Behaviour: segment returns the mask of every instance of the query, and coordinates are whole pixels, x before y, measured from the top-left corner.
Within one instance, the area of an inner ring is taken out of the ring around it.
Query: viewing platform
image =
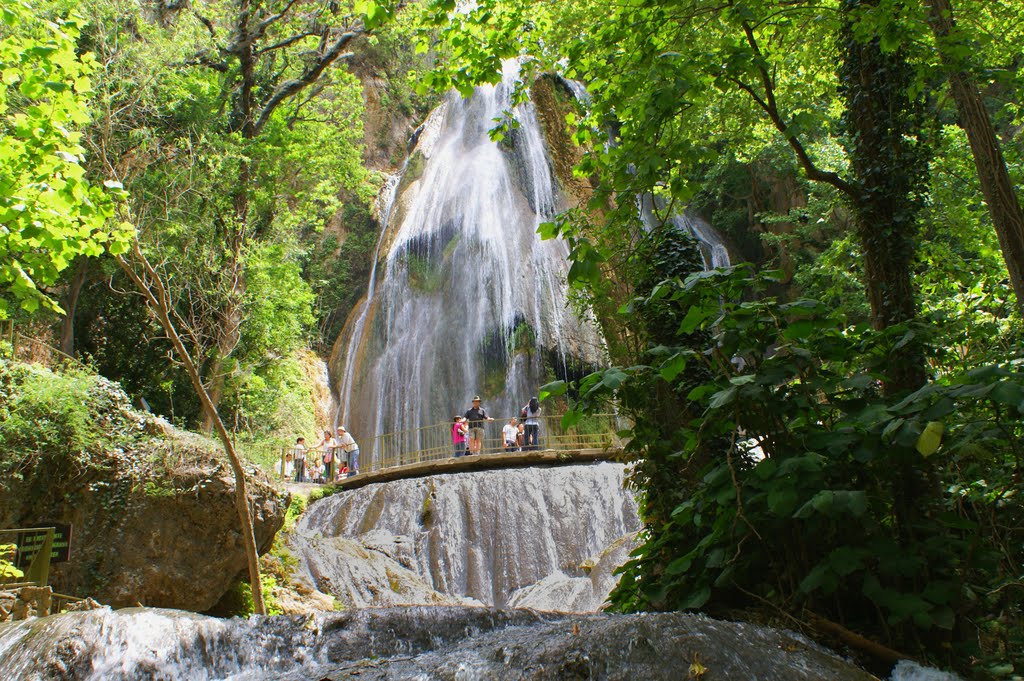
[[[442,423],[380,435],[361,446],[359,474],[329,483],[344,489],[354,489],[371,484],[438,474],[545,465],[558,465],[613,460],[621,453],[624,443],[618,432],[625,429],[620,417],[614,414],[588,415],[571,425],[565,427],[560,416],[539,416],[539,440],[536,447],[506,451],[501,434],[502,425],[510,420],[497,418],[485,424],[481,452],[456,456],[452,439],[452,423]],[[285,468],[285,457],[292,448],[283,448],[278,472],[280,476]],[[306,458],[322,455],[318,449],[305,451]],[[307,478],[314,477],[307,467]]]
[[[334,485],[345,490],[355,489],[371,484],[440,474],[545,465],[557,465],[583,463],[612,460],[621,453],[621,447],[566,450],[556,450],[522,451],[478,454],[422,461],[364,472],[337,481]]]

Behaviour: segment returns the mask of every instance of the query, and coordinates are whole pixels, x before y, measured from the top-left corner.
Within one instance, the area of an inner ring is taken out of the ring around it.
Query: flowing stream
[[[685,679],[695,661],[709,672],[706,678],[739,681],[871,681],[875,677],[797,634],[750,624],[717,621],[703,616],[680,613],[636,615],[562,615],[475,607],[423,606],[320,614],[312,617],[259,617],[223,620],[175,611],[151,609],[97,610],[0,625],[0,678],[21,681],[318,681],[337,679],[476,680],[653,679],[671,681]],[[947,681],[951,678],[907,664],[891,678],[895,681]]]

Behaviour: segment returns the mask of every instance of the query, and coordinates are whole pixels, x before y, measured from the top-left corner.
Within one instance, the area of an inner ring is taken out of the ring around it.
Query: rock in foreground
[[[380,609],[324,614],[310,618],[280,617],[222,620],[167,610],[137,609],[73,613],[0,627],[0,678],[100,680],[155,679],[313,680],[328,679],[500,679],[504,680],[565,679],[685,679],[693,666],[702,681],[730,680],[793,681],[828,679],[834,681],[870,681],[874,677],[797,634],[754,625],[716,621],[703,616],[677,613],[630,615],[571,615],[539,613],[535,611],[446,606]]]
[[[90,373],[57,374],[43,368],[0,360],[0,528],[16,528],[58,523],[72,526],[70,560],[51,565],[49,581],[56,592],[95,599],[114,606],[146,605],[204,611],[213,607],[248,568],[234,498],[234,475],[215,444],[199,436],[177,431],[158,419],[134,411],[120,386]],[[266,478],[254,468],[246,471],[257,546],[266,551],[284,521],[288,499],[277,492]]]

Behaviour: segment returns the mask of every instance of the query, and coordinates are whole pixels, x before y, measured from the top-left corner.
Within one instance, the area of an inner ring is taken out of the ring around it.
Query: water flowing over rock
[[[468,408],[473,394],[483,395],[485,405],[495,417],[515,415],[538,387],[571,363],[598,364],[603,356],[603,343],[593,323],[579,319],[567,297],[568,247],[560,240],[542,241],[535,230],[566,205],[555,183],[533,105],[529,103],[514,108],[515,125],[501,144],[490,140],[488,131],[509,105],[516,67],[510,62],[503,84],[477,88],[472,98],[463,100],[454,92],[428,118],[387,209],[378,260],[366,303],[355,311],[335,349],[332,366],[340,392],[340,418],[361,440],[363,457],[372,457],[372,436],[446,421]],[[407,449],[419,448],[414,434]]]
[[[0,625],[0,677],[34,680],[117,681],[229,679],[233,681],[351,679],[632,679],[684,679],[695,662],[705,669],[702,680],[759,681],[870,681],[874,677],[795,633],[753,625],[718,621],[701,616],[677,613],[633,615],[553,615],[524,610],[505,611],[475,607],[412,607],[322,614],[314,617],[279,617],[221,620],[173,611],[141,609],[101,610]]]
[[[290,535],[291,546],[318,589],[332,594],[344,603],[358,607],[408,604],[465,603],[582,612],[598,610],[617,580],[611,572],[624,562],[640,525],[634,497],[622,487],[625,468],[623,464],[603,464],[529,468],[443,475],[373,485],[335,495],[313,504]]]

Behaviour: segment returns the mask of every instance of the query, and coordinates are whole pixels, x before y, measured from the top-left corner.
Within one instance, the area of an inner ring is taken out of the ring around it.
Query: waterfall
[[[501,84],[480,87],[466,100],[453,93],[427,119],[395,191],[368,296],[343,347],[335,348],[341,370],[338,420],[346,422],[368,457],[374,436],[448,421],[469,407],[472,396],[480,394],[489,413],[497,417],[510,416],[570,362],[598,365],[603,357],[603,342],[592,321],[580,319],[567,299],[568,248],[561,240],[542,241],[535,230],[566,205],[554,179],[534,107],[528,102],[511,110],[515,121],[505,141],[493,142],[487,133],[508,108],[518,66],[509,61]],[[405,447],[415,449],[418,443],[413,435]]]
[[[643,222],[647,229],[651,229],[666,219],[681,231],[687,233],[695,239],[702,256],[704,268],[709,270],[719,267],[726,267],[731,264],[728,252],[723,240],[716,230],[704,220],[691,214],[674,212],[663,218],[656,213],[666,208],[662,200],[656,199],[649,194],[643,194],[637,204]]]
[[[640,525],[635,498],[624,490],[625,465],[604,463],[598,464],[451,474],[379,484],[337,494],[318,502],[298,523],[288,543],[318,589],[330,592],[344,604],[357,607],[430,603],[477,604],[582,612],[598,610],[617,580],[611,572],[625,561]]]
[[[357,362],[357,352],[365,332],[366,322],[374,297],[377,279],[376,275],[380,252],[390,219],[402,173],[401,172],[388,177],[378,197],[377,212],[382,228],[381,234],[376,246],[366,295],[354,312],[354,320],[351,332],[351,340],[345,345],[346,351],[343,367],[344,371],[338,393],[339,405],[333,426],[339,425],[341,415],[349,413],[352,388],[355,377],[355,369]]]

